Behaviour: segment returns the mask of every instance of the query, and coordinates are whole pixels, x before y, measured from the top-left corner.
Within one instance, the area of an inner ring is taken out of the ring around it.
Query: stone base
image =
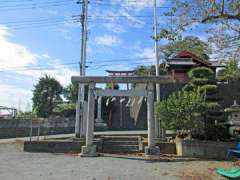
[[[96,157],[97,156],[96,149],[96,145],[92,145],[90,146],[82,146],[82,148],[80,156],[83,157]]]
[[[157,147],[145,147],[145,155],[159,155],[160,154],[160,150],[159,147],[155,146]]]
[[[106,123],[105,122],[104,124],[102,119],[96,119],[95,122],[95,130],[101,130],[99,131],[103,130],[107,130],[108,128]]]

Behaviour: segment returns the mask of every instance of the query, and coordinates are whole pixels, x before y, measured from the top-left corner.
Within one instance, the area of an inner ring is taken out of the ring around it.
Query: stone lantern
[[[228,118],[227,123],[229,126],[229,133],[232,137],[233,136],[240,138],[240,105],[238,105],[236,101],[235,99],[233,104],[230,108],[224,109],[226,110],[224,111],[228,113]]]

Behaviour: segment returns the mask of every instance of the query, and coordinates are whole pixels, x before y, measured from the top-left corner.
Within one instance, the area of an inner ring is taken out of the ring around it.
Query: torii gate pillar
[[[88,101],[87,118],[86,135],[86,145],[81,147],[83,148],[82,149],[81,156],[86,157],[94,157],[97,155],[96,152],[96,145],[93,144],[94,132],[94,120],[95,98],[94,93],[95,87],[95,83],[91,83],[89,84],[88,95]]]
[[[154,109],[154,85],[153,83],[149,83],[148,85],[147,96],[147,115],[148,133],[148,145],[149,146],[145,147],[145,154],[148,155],[159,154],[160,152],[160,151],[159,147],[156,146],[155,139],[156,139],[155,134],[156,136],[155,129],[156,129],[155,126]]]

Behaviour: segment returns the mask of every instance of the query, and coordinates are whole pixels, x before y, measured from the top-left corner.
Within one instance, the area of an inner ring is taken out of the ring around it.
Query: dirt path
[[[17,149],[15,144],[0,144],[0,179],[3,180],[67,180],[165,180],[188,179],[200,180],[204,179],[220,179],[221,177],[216,175],[214,171],[216,167],[228,167],[233,165],[232,163],[211,161],[199,161],[177,162],[162,162],[130,159],[109,157],[85,158],[81,158],[77,156],[64,154],[33,153],[22,152]]]

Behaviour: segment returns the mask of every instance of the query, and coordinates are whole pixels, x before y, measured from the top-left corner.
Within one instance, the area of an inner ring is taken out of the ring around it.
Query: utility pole
[[[156,0],[154,0],[154,33],[155,49],[155,56],[156,60],[155,62],[156,76],[159,76],[159,62],[158,47],[158,43],[157,32],[158,28],[157,15],[157,5]],[[157,102],[161,101],[160,100],[160,84],[156,84],[156,90]]]
[[[82,3],[82,14],[80,18],[82,26],[81,35],[81,50],[80,69],[80,76],[85,76],[86,70],[85,72],[86,62],[86,56],[87,32],[88,34],[87,30],[88,4],[88,0],[83,0],[82,2],[80,1],[79,3]],[[76,108],[76,114],[75,133],[76,137],[84,137],[85,135],[84,131],[86,130],[85,125],[87,123],[83,122],[87,119],[83,118],[85,117],[84,108],[86,107],[85,104],[84,99],[85,89],[85,85],[83,84],[79,84],[78,93],[78,98]]]
[[[155,49],[155,56],[156,60],[155,62],[156,76],[159,76],[159,63],[158,46],[158,41],[157,32],[158,28],[157,13],[157,4],[156,0],[152,0],[155,2],[153,2],[154,8],[153,6],[154,20],[154,33]],[[160,124],[156,117],[155,118],[155,135],[157,139],[159,136],[159,129],[160,129],[162,128],[158,125]],[[156,94],[157,102],[160,102],[160,84],[156,83]]]

